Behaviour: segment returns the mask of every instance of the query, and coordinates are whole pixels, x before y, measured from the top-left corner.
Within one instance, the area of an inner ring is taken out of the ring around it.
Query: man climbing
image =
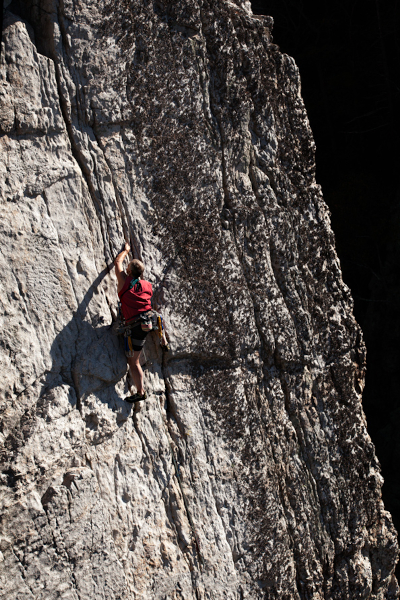
[[[125,352],[130,369],[131,376],[138,393],[124,398],[128,402],[133,403],[146,399],[146,393],[143,386],[143,372],[139,361],[141,352],[145,342],[146,335],[151,329],[151,325],[146,322],[146,315],[151,309],[152,286],[150,282],[143,280],[144,264],[140,261],[135,259],[130,262],[125,273],[123,269],[123,263],[130,250],[130,245],[126,243],[124,249],[116,258],[114,262],[118,284],[117,290],[121,305],[121,311],[126,323],[132,322],[132,327],[126,329],[124,334]]]

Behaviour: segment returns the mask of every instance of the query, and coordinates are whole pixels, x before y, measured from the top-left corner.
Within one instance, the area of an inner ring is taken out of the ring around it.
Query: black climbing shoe
[[[135,403],[146,399],[147,397],[147,395],[145,391],[144,394],[141,394],[137,393],[131,396],[126,397],[125,400],[126,402],[131,403]]]

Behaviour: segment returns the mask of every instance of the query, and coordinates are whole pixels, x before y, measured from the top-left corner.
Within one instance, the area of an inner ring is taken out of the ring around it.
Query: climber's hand
[[[130,247],[129,243],[125,243],[124,249],[127,253],[128,252],[130,251]]]

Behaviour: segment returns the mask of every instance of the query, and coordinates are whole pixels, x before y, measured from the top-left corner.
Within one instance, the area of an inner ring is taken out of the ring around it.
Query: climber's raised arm
[[[123,269],[123,263],[130,250],[130,245],[127,243],[125,243],[124,250],[120,252],[117,256],[114,261],[116,273],[118,281],[118,291],[120,291],[120,284],[121,286],[121,290],[126,278],[126,275]]]
[[[116,274],[118,283],[117,291],[120,292],[124,286],[126,275],[123,269],[123,263],[130,250],[130,246],[127,242],[125,245],[124,250],[118,254],[114,261]]]

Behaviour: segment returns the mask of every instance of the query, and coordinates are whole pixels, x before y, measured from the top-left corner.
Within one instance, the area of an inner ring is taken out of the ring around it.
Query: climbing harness
[[[136,325],[140,323],[142,324],[142,329],[145,331],[150,331],[154,328],[153,325],[153,311],[147,311],[140,314],[127,321],[125,319],[123,316],[119,304],[119,312],[116,320],[112,325],[112,329],[114,334],[119,335],[124,334],[127,330],[132,328]]]
[[[166,337],[162,315],[153,310],[143,312],[127,321],[123,317],[120,305],[118,309],[119,313],[116,320],[112,325],[112,330],[115,335],[124,335],[125,337],[129,337],[132,329],[139,324],[140,324],[143,331],[149,332],[153,330],[157,330],[162,350],[166,352],[171,350]],[[135,345],[139,345],[135,341]]]
[[[204,566],[204,560],[201,553],[200,548],[200,543],[198,535],[194,524],[185,493],[183,489],[182,481],[181,481],[179,465],[176,459],[174,451],[171,442],[169,438],[168,431],[160,408],[158,399],[156,399],[156,402],[161,419],[163,423],[170,450],[171,455],[175,471],[176,477],[178,481],[184,504],[188,519],[196,549],[197,554],[199,561],[201,571]]]

